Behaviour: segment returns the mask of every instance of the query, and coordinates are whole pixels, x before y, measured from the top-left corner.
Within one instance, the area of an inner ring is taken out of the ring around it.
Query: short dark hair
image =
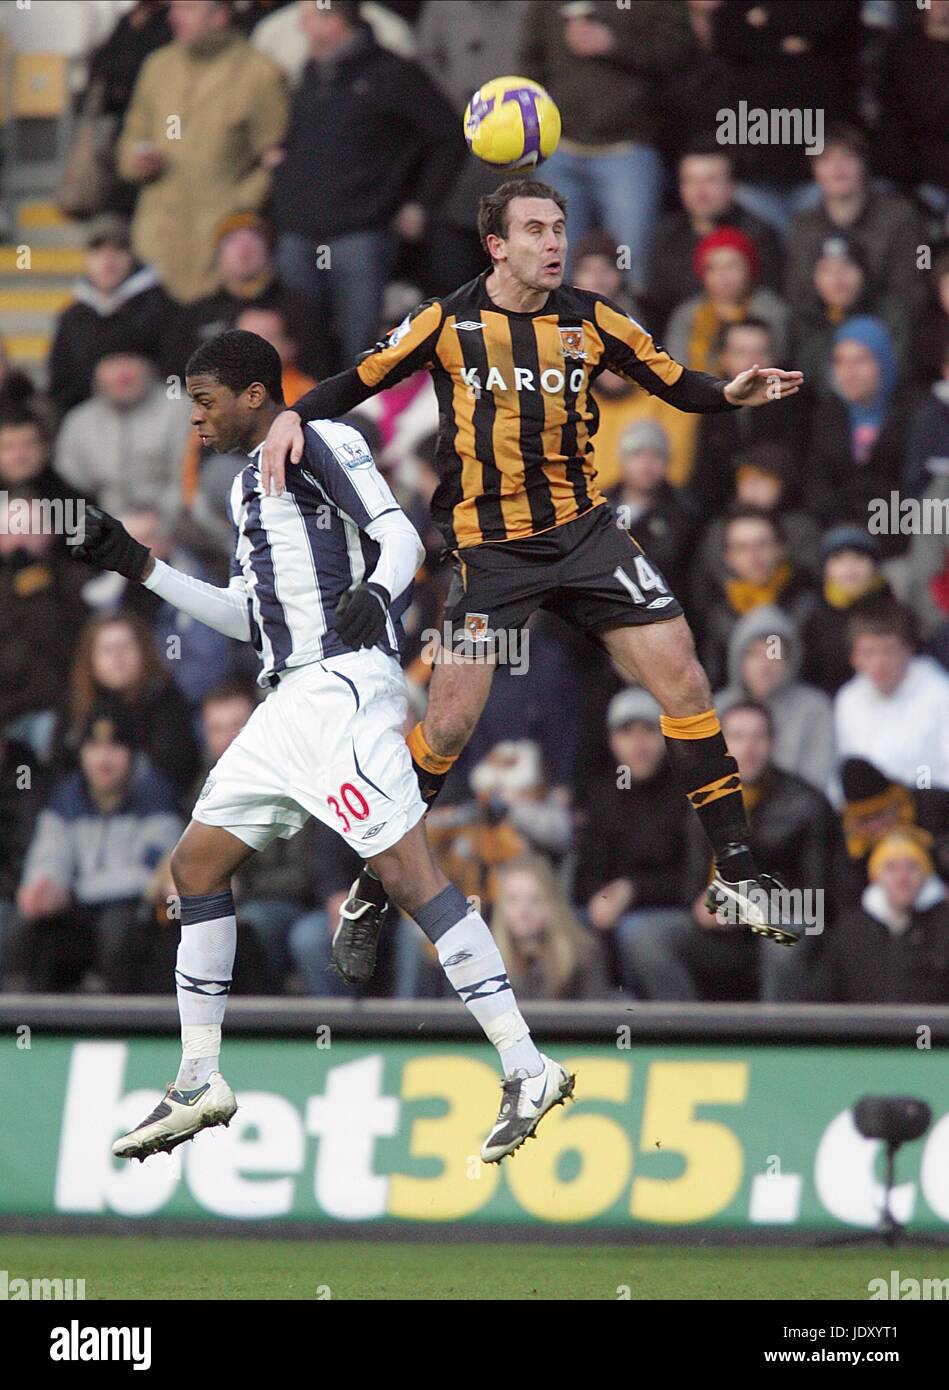
[[[833,146],[841,146],[858,158],[868,167],[870,163],[870,147],[866,135],[858,125],[849,122],[835,121],[828,124],[825,133],[822,153],[826,152]]]
[[[284,404],[282,385],[282,365],[276,349],[259,335],[244,330],[232,329],[216,336],[196,349],[187,363],[185,374],[186,378],[201,374],[209,375],[237,396],[255,382],[262,384],[273,401],[278,404]]]
[[[0,429],[31,427],[37,430],[44,442],[48,442],[49,432],[45,423],[37,414],[27,408],[22,407],[12,407],[0,415]]]
[[[754,520],[763,522],[770,528],[775,538],[781,543],[786,543],[786,535],[782,524],[774,514],[759,507],[743,504],[736,504],[729,509],[725,518],[726,531],[733,522],[745,520]]]
[[[487,250],[487,235],[508,236],[508,208],[513,199],[521,197],[549,199],[556,203],[565,218],[567,213],[567,199],[550,185],[530,178],[519,178],[506,181],[492,192],[481,197],[478,212],[478,231],[483,247]]]
[[[724,323],[718,331],[714,340],[712,350],[713,356],[717,357],[725,347],[731,332],[738,329],[752,329],[766,334],[773,344],[773,331],[771,325],[759,317],[750,316],[742,319]]]
[[[248,681],[235,677],[218,682],[207,691],[201,700],[202,710],[211,705],[239,699],[246,701],[255,707],[258,702],[257,686]]]
[[[916,650],[919,640],[919,628],[916,616],[912,609],[890,597],[884,596],[867,599],[855,604],[847,623],[848,646],[852,649],[858,637],[862,635],[887,636],[896,636],[912,650]]]
[[[750,711],[760,715],[765,721],[768,729],[769,737],[773,739],[775,730],[774,716],[768,706],[761,702],[749,697],[741,697],[732,702],[727,704],[721,713],[720,719],[723,721],[736,711]]]
[[[713,135],[708,134],[695,139],[681,150],[677,158],[677,168],[681,174],[682,163],[685,159],[693,157],[715,157],[723,159],[728,166],[729,174],[734,172],[734,156],[731,150],[726,146],[718,143]]]

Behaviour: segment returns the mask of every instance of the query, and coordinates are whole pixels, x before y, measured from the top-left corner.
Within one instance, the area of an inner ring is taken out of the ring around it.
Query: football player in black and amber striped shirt
[[[434,670],[426,716],[408,738],[425,797],[432,801],[477,722],[489,693],[497,635],[520,628],[538,607],[554,613],[601,641],[614,662],[660,701],[668,750],[709,838],[716,862],[710,893],[733,911],[731,920],[790,945],[798,938],[794,928],[774,920],[774,881],[759,872],[752,858],[737,766],[728,753],[686,620],[665,579],[617,522],[596,484],[594,443],[598,413],[590,389],[598,373],[609,368],[682,410],[705,413],[766,404],[798,392],[801,373],[755,366],[728,383],[681,366],[636,321],[603,296],[562,285],[567,249],[565,200],[551,186],[525,179],[508,182],[480,202],[479,227],[491,269],[450,295],[424,303],[350,369],[320,384],[275,421],[265,447],[262,477],[282,490],[286,455],[296,464],[302,447],[301,420],[344,414],[365,398],[421,368],[432,372],[440,414],[436,460],[439,482],[431,508],[456,564],[445,615],[453,633]],[[372,969],[381,895],[365,870],[346,903],[334,949],[349,975]]]

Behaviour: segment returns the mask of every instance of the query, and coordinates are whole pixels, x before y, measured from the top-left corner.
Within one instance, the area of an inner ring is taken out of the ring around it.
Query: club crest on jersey
[[[464,620],[464,631],[467,639],[474,642],[487,640],[489,634],[488,615],[483,613],[466,613]]]
[[[579,360],[586,360],[587,355],[584,348],[584,330],[582,326],[575,327],[558,327],[562,354],[566,359]]]

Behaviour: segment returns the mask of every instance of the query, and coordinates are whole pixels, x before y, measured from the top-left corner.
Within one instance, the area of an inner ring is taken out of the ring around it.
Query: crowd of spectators
[[[231,533],[223,502],[242,459],[200,451],[189,430],[183,368],[192,349],[227,326],[251,328],[279,350],[288,402],[347,365],[426,296],[447,293],[487,266],[475,229],[477,198],[505,177],[466,155],[459,115],[479,83],[515,71],[543,81],[563,113],[563,140],[540,174],[568,197],[569,281],[608,294],[684,364],[729,378],[754,363],[804,369],[805,389],[784,405],[704,417],[680,414],[609,371],[596,379],[598,479],[618,515],[682,596],[742,778],[756,859],[788,887],[787,909],[806,934],[787,952],[707,913],[708,849],[666,758],[657,705],[644,690],[626,685],[599,650],[541,614],[498,672],[484,716],[426,824],[439,863],[464,893],[478,896],[521,998],[949,1002],[949,0],[643,0],[562,4],[557,0],[302,0],[296,3],[137,0],[87,65],[118,125],[112,193],[85,226],[85,265],[40,381],[0,363],[0,988],[166,992],[178,933],[168,856],[208,772],[260,699],[253,652],[196,624],[142,588],[71,562],[62,538],[12,523],[35,500],[94,498],[178,570],[226,583]],[[334,833],[314,822],[250,860],[234,884],[242,930],[234,988],[248,992],[347,993],[330,966],[330,937],[356,862]],[[438,624],[448,575],[429,515],[437,409],[430,378],[419,372],[352,414],[427,547],[407,622],[406,672],[417,719],[431,670],[422,633]],[[371,992],[412,998],[438,995],[444,983],[421,932],[392,914]],[[822,114],[820,145],[721,143],[716,114],[741,104]]]

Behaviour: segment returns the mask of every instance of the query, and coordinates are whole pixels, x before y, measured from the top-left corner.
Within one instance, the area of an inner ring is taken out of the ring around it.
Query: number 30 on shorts
[[[365,820],[369,816],[370,808],[363,794],[350,782],[340,785],[338,797],[330,795],[327,799],[328,804],[334,811],[343,824],[343,834],[348,833],[351,826],[350,816],[357,821]],[[343,806],[339,805],[341,799]]]

